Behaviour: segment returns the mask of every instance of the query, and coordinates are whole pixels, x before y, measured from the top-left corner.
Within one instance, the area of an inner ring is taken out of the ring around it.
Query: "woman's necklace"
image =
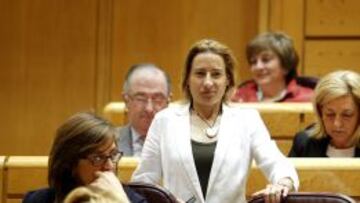
[[[199,118],[207,125],[207,128],[205,129],[204,130],[206,136],[211,139],[216,137],[218,133],[219,130],[219,126],[216,126],[218,120],[220,116],[218,115],[220,114],[219,112],[216,118],[212,124],[207,121],[209,120],[207,120],[200,115],[202,114],[198,113],[195,109],[194,111]]]

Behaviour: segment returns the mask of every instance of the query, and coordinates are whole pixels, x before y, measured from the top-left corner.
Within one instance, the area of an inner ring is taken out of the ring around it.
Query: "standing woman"
[[[235,60],[230,50],[224,45],[214,40],[204,39],[194,44],[187,56],[182,85],[187,101],[185,105],[168,108],[158,113],[152,123],[144,146],[139,165],[133,176],[133,180],[158,184],[163,183],[164,187],[169,189],[175,196],[187,202],[208,203],[215,203],[224,202],[231,203],[246,202],[245,195],[245,190],[247,178],[253,158],[271,183],[259,193],[265,194],[267,202],[280,202],[280,196],[298,188],[298,178],[294,168],[281,153],[271,139],[266,128],[257,111],[252,109],[242,109],[228,106],[226,102],[229,93],[234,84],[234,66]]]

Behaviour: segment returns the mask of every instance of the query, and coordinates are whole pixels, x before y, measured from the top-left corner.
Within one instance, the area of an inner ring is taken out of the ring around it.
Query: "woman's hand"
[[[268,184],[266,188],[253,194],[252,196],[263,195],[266,203],[280,203],[281,199],[284,197],[286,197],[289,192],[293,190],[293,181],[289,178],[282,178],[275,184]]]
[[[90,186],[97,187],[107,190],[110,188],[114,189],[116,191],[123,191],[123,187],[115,173],[110,171],[105,171],[107,172],[96,172],[96,174],[97,178],[90,184]]]
[[[108,194],[104,197],[110,200],[116,200],[116,202],[128,203],[130,202],[125,192],[121,183],[115,173],[110,171],[105,171],[107,172],[96,172],[96,174],[97,178],[88,186],[94,189],[94,190],[100,192],[99,190],[106,191],[104,192]]]

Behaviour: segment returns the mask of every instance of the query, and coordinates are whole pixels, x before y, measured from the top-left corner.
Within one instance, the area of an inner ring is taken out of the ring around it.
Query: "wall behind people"
[[[239,60],[240,70],[236,71],[244,78],[249,72],[245,66],[244,48],[247,41],[257,34],[258,1],[232,0],[221,2],[214,0],[180,0],[172,1],[156,0],[151,2],[140,0],[127,1],[123,0],[89,0],[67,1],[56,0],[12,1],[8,0],[0,2],[0,21],[4,28],[0,30],[0,82],[0,120],[2,131],[0,137],[0,154],[9,155],[47,155],[57,127],[67,117],[75,112],[91,109],[101,112],[104,104],[112,100],[120,100],[122,83],[127,68],[132,64],[146,61],[156,63],[163,67],[173,79],[174,89],[174,99],[180,98],[180,81],[184,58],[188,47],[196,40],[206,37],[216,38],[231,46]]]
[[[360,73],[360,64],[359,60],[360,54],[360,19],[360,1],[356,0],[294,0],[290,1],[284,0],[264,0],[259,2],[261,10],[259,13],[259,23],[260,31],[281,31],[285,32],[293,38],[295,42],[295,47],[299,54],[300,62],[298,69],[300,74],[305,75],[320,77],[339,68],[346,68]]]
[[[128,1],[126,0],[118,0],[114,2],[114,16],[113,53],[111,95],[111,100],[120,100],[121,96],[121,88],[126,72],[126,68],[140,61],[149,61],[160,65],[172,77],[174,99],[179,99],[181,95],[180,86],[181,75],[186,53],[189,46],[201,38],[213,38],[221,41],[230,46],[237,58],[239,68],[236,72],[239,78],[248,78],[250,74],[245,61],[245,45],[251,38],[257,34],[258,23],[257,20],[258,1],[236,0],[219,1],[213,0],[181,0],[171,1],[157,0],[145,3],[141,0]]]
[[[44,155],[48,153],[57,126],[67,117],[77,111],[92,109],[102,109],[105,99],[106,80],[105,81],[106,65],[103,59],[105,50],[102,45],[110,43],[106,41],[107,20],[103,16],[107,11],[110,0],[79,0],[75,1],[45,0],[37,0],[33,1],[23,0],[11,1],[7,0],[0,3],[0,23],[2,27],[0,31],[0,82],[0,110],[1,116],[0,154],[7,155]]]

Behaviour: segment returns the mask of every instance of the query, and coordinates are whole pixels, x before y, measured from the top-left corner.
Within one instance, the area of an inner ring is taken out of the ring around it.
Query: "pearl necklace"
[[[217,135],[219,130],[219,126],[215,126],[215,125],[217,122],[220,116],[219,117],[219,112],[216,118],[212,124],[209,123],[206,119],[201,116],[201,114],[194,110],[193,110],[196,114],[208,127],[205,129],[204,130],[205,135],[210,139],[215,138]]]

